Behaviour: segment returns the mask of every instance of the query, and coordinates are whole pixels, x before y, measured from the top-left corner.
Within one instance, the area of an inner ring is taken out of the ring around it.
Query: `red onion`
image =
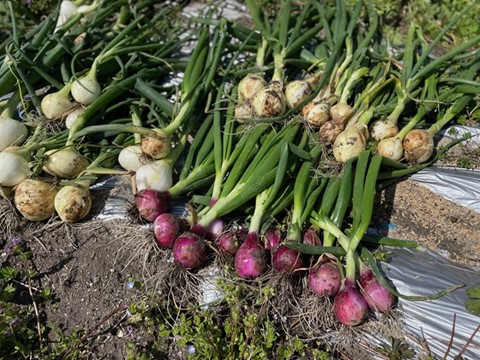
[[[340,323],[350,326],[354,326],[359,324],[368,316],[368,305],[363,296],[356,290],[355,284],[352,280],[346,279],[344,284],[334,300],[333,311]]]
[[[303,243],[308,245],[317,246],[321,246],[321,240],[317,232],[316,228],[312,226],[305,231],[303,235]]]
[[[159,215],[164,213],[168,210],[170,202],[171,196],[168,192],[161,192],[151,189],[144,189],[135,194],[135,203],[141,217],[148,221],[153,222]]]
[[[220,236],[224,231],[225,223],[223,219],[221,218],[217,218],[210,224],[207,230],[206,236],[211,239],[214,239]]]
[[[196,269],[202,266],[206,260],[207,256],[207,249],[205,241],[199,236],[190,232],[184,232],[177,238],[173,246],[173,257],[175,262],[181,265],[187,269]]]
[[[278,247],[276,251],[272,254],[272,265],[274,269],[278,272],[285,273],[292,272],[300,268],[304,267],[303,259],[300,253],[283,245]]]
[[[231,255],[235,255],[239,248],[241,244],[245,239],[248,232],[248,230],[244,228],[240,228],[234,231],[230,231],[223,234],[218,238],[217,245],[220,251],[227,253]]]
[[[267,269],[266,253],[262,246],[258,243],[258,234],[255,232],[249,232],[246,237],[245,241],[241,245],[235,255],[235,269],[239,277],[244,278],[257,278]]]
[[[279,245],[282,237],[282,233],[281,232],[277,227],[273,226],[270,226],[266,231],[264,235],[264,245],[266,250],[269,251],[275,250]]]
[[[361,291],[370,309],[380,312],[385,312],[392,308],[394,304],[395,300],[395,296],[387,289],[381,285],[374,275],[370,268],[364,267],[360,272],[360,285]]]
[[[158,216],[155,220],[153,224],[155,238],[156,242],[160,247],[165,249],[172,248],[175,241],[180,231],[180,222],[178,218],[174,215],[169,213],[163,213]]]
[[[340,289],[342,281],[341,275],[337,265],[332,262],[328,260],[310,269],[308,278],[309,284],[313,292],[318,295],[332,297],[336,295]]]

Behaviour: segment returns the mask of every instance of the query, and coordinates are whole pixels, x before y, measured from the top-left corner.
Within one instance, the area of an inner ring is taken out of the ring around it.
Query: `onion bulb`
[[[340,323],[350,326],[360,325],[368,315],[368,305],[365,299],[357,290],[353,281],[347,279],[337,295],[335,297],[333,307],[333,311]]]
[[[95,72],[91,71],[89,74],[84,77],[78,79],[73,82],[71,89],[71,93],[74,99],[81,104],[87,106],[94,102],[100,95],[102,91],[101,87],[99,83],[96,78]]]
[[[76,108],[68,114],[65,120],[65,125],[67,129],[70,129],[79,116],[84,113],[84,108]]]
[[[59,190],[55,197],[54,202],[55,209],[61,219],[65,222],[75,222],[79,221],[88,215],[92,205],[92,201],[88,187],[80,184],[74,184],[65,186]]]
[[[145,164],[139,167],[136,172],[135,176],[137,189],[139,191],[145,189],[153,189],[159,191],[165,191],[169,190],[173,183],[172,170],[171,166],[169,162],[163,159],[151,163]]]
[[[350,119],[354,112],[353,108],[349,105],[345,103],[341,102],[340,102],[330,107],[330,111],[331,121],[336,124],[340,126],[344,126],[348,121]]]
[[[236,119],[244,119],[253,118],[254,116],[254,111],[251,104],[249,100],[235,106],[235,114],[234,114]]]
[[[15,186],[28,177],[28,170],[29,172],[28,161],[24,157],[12,151],[7,150],[0,153],[0,185],[5,186]]]
[[[57,150],[53,149],[46,152],[48,158],[43,167],[44,171],[53,176],[66,179],[75,179],[80,173],[86,169],[90,162],[82,155],[75,150],[70,148],[63,148],[65,149]]]
[[[121,150],[118,157],[118,161],[121,166],[126,170],[136,172],[140,166],[150,163],[153,161],[143,153],[140,145],[130,145]]]
[[[237,275],[241,278],[257,278],[266,270],[267,266],[266,253],[262,246],[258,243],[258,236],[256,232],[249,232],[246,237],[245,241],[240,246],[235,255],[235,268]]]
[[[349,126],[341,133],[337,137],[333,145],[333,154],[335,158],[338,162],[345,162],[351,158],[358,156],[361,152],[365,150],[366,146],[366,138],[362,128],[357,126]]]
[[[181,228],[180,220],[174,215],[169,213],[163,213],[156,217],[153,224],[155,240],[159,247],[163,249],[168,249],[172,248],[175,241],[176,240]]]
[[[295,80],[287,83],[284,89],[286,104],[289,109],[293,108],[306,99],[312,92],[312,87],[308,81],[302,80]]]
[[[320,296],[324,296],[331,297],[335,296],[339,292],[342,282],[342,277],[337,265],[332,262],[328,260],[320,264],[315,266],[309,270],[309,275],[308,279],[310,287],[314,293]]]
[[[396,136],[398,132],[398,127],[396,123],[389,122],[389,121],[382,120],[378,120],[373,122],[371,126],[370,134],[372,138],[378,141],[382,140],[386,138],[390,138]]]
[[[163,191],[158,191],[151,189],[144,189],[135,194],[135,204],[141,217],[150,222],[154,222],[157,217],[167,212],[170,204],[171,197],[170,193]]]
[[[377,145],[377,153],[382,156],[396,161],[400,160],[403,156],[404,148],[403,150],[402,140],[395,136],[394,137],[386,138],[380,141]]]
[[[343,126],[341,126],[331,120],[326,122],[320,127],[319,132],[319,138],[321,143],[326,145],[330,145],[334,143],[339,134],[343,132]]]
[[[252,105],[254,112],[257,117],[273,117],[281,115],[286,111],[286,104],[285,97],[283,91],[283,86],[282,82],[278,81],[271,81],[267,86],[258,91],[252,99]]]
[[[166,134],[160,134],[160,132],[157,136],[153,137],[146,137],[142,138],[141,143],[141,149],[144,154],[154,159],[161,159],[166,157],[170,153],[171,149],[171,138]]]
[[[275,271],[282,273],[291,273],[305,266],[303,260],[301,253],[298,252],[285,246],[281,245],[273,252],[272,257],[272,266]]]
[[[187,269],[197,269],[203,265],[207,258],[207,247],[205,241],[199,236],[193,233],[185,232],[178,237],[175,241],[173,248],[173,255],[174,261],[182,266]]]
[[[55,119],[64,117],[72,108],[75,105],[69,100],[69,95],[71,87],[71,84],[69,83],[60,90],[56,92],[49,94],[42,98],[41,105],[42,112],[43,112],[47,119]]]
[[[14,203],[18,211],[27,219],[33,221],[41,221],[51,217],[55,213],[54,201],[57,191],[54,185],[43,181],[31,179],[25,179],[15,187],[14,199]]]
[[[368,305],[370,309],[379,312],[386,312],[393,307],[395,302],[395,298],[394,294],[384,287],[380,283],[374,275],[371,269],[362,266],[360,273],[360,288],[364,298]]]
[[[28,134],[28,130],[26,126],[22,123],[14,119],[7,117],[0,117],[0,151],[4,151],[7,147],[15,145],[20,145],[27,138]]]
[[[248,74],[238,83],[238,99],[241,104],[246,100],[252,99],[255,94],[266,86],[267,84],[265,80],[261,75],[255,74]]]
[[[62,0],[61,4],[60,5],[59,15],[57,21],[55,29],[55,31],[60,27],[67,22],[70,17],[74,15],[78,12],[78,7],[72,1],[68,0]]]
[[[319,127],[326,122],[330,120],[329,104],[321,100],[314,100],[305,105],[302,109],[302,115],[307,123],[315,127]]]
[[[407,162],[412,163],[421,163],[427,161],[433,153],[434,149],[434,144],[433,135],[429,131],[417,129],[409,132],[405,137],[403,141],[404,155]]]

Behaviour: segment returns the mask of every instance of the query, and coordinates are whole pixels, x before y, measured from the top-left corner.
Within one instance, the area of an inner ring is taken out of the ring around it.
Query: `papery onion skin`
[[[92,201],[89,189],[86,186],[79,184],[65,186],[59,190],[55,197],[54,203],[55,209],[59,216],[63,221],[68,223],[77,222],[86,217],[89,213],[92,205]]]
[[[171,195],[167,192],[159,191],[152,189],[143,189],[135,194],[135,203],[141,217],[146,220],[153,223],[158,216],[167,212],[170,204],[171,199]]]
[[[407,162],[415,164],[418,163],[422,163],[428,160],[432,155],[434,151],[434,142],[433,135],[429,132],[425,130],[416,129],[409,132],[405,137],[403,141],[404,155]]]
[[[154,159],[161,159],[166,157],[170,152],[172,147],[171,144],[171,140],[169,136],[165,135],[166,136],[150,137],[146,137],[142,138],[141,143],[141,149],[144,154]]]
[[[319,132],[319,139],[322,144],[327,145],[332,145],[335,141],[338,136],[342,133],[343,129],[344,128],[340,126],[332,121],[327,121],[320,127]]]
[[[163,213],[156,217],[153,225],[155,240],[159,247],[163,249],[169,249],[173,247],[173,245],[179,234],[181,227],[179,219],[174,215],[170,213]]]
[[[271,81],[268,85],[256,93],[251,102],[254,112],[257,117],[273,117],[281,115],[285,113],[286,109],[286,104],[285,97],[283,91],[283,84],[279,81]]]
[[[380,141],[377,145],[377,153],[382,156],[393,160],[398,161],[402,159],[404,150],[401,138],[395,137],[390,138],[386,138]]]
[[[365,150],[366,146],[366,140],[362,130],[355,126],[351,126],[346,128],[343,132],[338,135],[333,145],[333,154],[337,162],[345,162],[354,157],[358,155]]]
[[[395,301],[395,297],[389,290],[382,286],[374,275],[371,269],[366,269],[360,272],[360,289],[362,294],[370,309],[375,311],[384,313],[393,308]]]
[[[238,89],[238,99],[241,104],[246,100],[252,99],[255,95],[257,93],[267,85],[266,81],[261,75],[255,74],[248,74],[239,82]]]
[[[235,255],[235,269],[238,276],[245,279],[250,278],[250,279],[257,278],[266,270],[267,266],[266,253],[262,246],[258,243],[258,234],[254,232],[249,232],[245,240],[241,245]]]
[[[246,101],[235,106],[235,113],[234,115],[236,119],[243,119],[254,118],[255,116],[254,111],[251,104],[249,100],[246,100]]]
[[[201,267],[205,262],[207,258],[207,247],[205,241],[199,236],[190,232],[184,232],[176,239],[173,248],[173,255],[174,261],[182,266],[187,269],[197,269]]]
[[[304,264],[302,256],[299,252],[282,245],[273,252],[272,257],[272,266],[275,271],[282,273],[292,273],[297,270],[305,266]]]
[[[15,187],[14,203],[18,211],[27,219],[31,221],[41,221],[50,218],[55,213],[54,200],[57,193],[56,187],[52,184],[43,181],[31,179],[25,179]]]
[[[312,92],[312,87],[309,82],[302,80],[295,80],[287,83],[284,88],[285,98],[287,108],[292,109],[306,99]]]
[[[302,242],[305,244],[315,246],[321,246],[321,240],[318,234],[317,228],[311,227],[304,232]]]
[[[309,275],[308,279],[310,287],[314,293],[320,296],[324,296],[331,297],[335,296],[339,292],[342,282],[342,278],[339,270],[337,265],[330,261],[327,261],[317,265],[309,270]]]
[[[339,322],[348,326],[355,326],[360,324],[368,317],[368,305],[366,301],[356,288],[354,282],[346,278],[344,285],[335,297],[334,299],[333,308],[334,313]]]
[[[50,150],[45,153],[48,157],[43,167],[44,171],[53,176],[65,179],[74,179],[78,177],[78,175],[88,167],[89,163],[88,159],[76,151],[69,148],[65,148],[60,150]]]
[[[310,125],[314,127],[320,127],[325,123],[330,120],[329,104],[323,101],[319,100],[315,100],[310,102],[303,107],[301,113],[305,121]]]
[[[143,154],[142,150],[140,145],[130,145],[121,150],[118,157],[118,162],[125,170],[135,172],[143,165],[146,164],[151,163],[153,160]]]
[[[101,87],[96,78],[87,75],[85,77],[78,79],[72,83],[71,92],[74,99],[81,104],[87,106],[94,102],[100,95],[102,91]]]
[[[12,187],[15,186],[28,177],[28,170],[29,172],[28,162],[25,158],[19,155],[14,152],[10,152],[8,148],[6,150],[0,153],[0,185]]]
[[[8,118],[0,118],[0,151],[4,151],[8,147],[22,144],[28,135],[28,130],[26,126],[22,123],[14,119]]]

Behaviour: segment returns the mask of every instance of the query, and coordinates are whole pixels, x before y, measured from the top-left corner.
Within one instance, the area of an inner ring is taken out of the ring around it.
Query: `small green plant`
[[[411,359],[415,356],[415,352],[406,344],[400,340],[395,338],[391,338],[389,346],[386,344],[380,347],[377,347],[376,350],[379,354],[383,355],[390,360],[402,360]]]
[[[52,295],[49,289],[33,288],[32,283],[37,275],[35,271],[27,267],[23,268],[9,265],[15,261],[21,263],[30,257],[30,253],[26,250],[23,240],[17,237],[13,237],[8,240],[3,249],[4,257],[4,264],[0,270],[0,358],[26,358],[36,350],[42,347],[43,339],[46,330],[41,324],[40,314],[38,308],[38,304],[42,304],[51,299]]]

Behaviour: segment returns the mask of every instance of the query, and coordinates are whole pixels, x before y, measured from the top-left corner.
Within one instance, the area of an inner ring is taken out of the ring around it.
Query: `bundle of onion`
[[[28,130],[25,124],[19,121],[12,118],[20,99],[20,91],[16,90],[8,100],[5,107],[0,115],[0,151],[3,151],[9,147],[17,145],[21,145],[28,135]]]

